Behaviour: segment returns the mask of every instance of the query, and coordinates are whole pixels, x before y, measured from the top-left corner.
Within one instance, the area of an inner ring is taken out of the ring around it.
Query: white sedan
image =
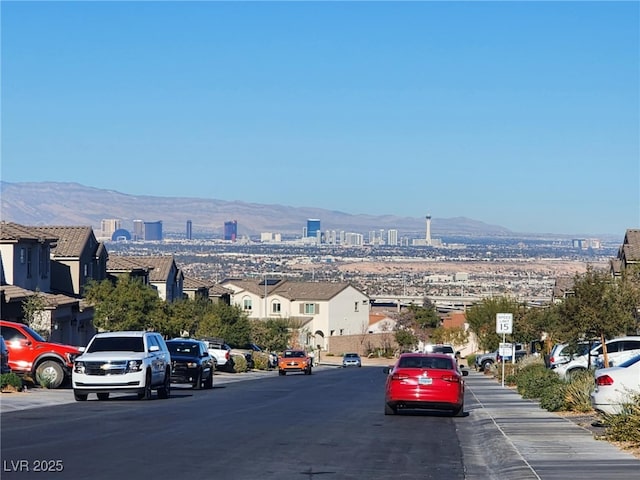
[[[625,403],[634,402],[634,396],[637,402],[640,397],[640,354],[626,361],[615,367],[600,369],[595,371],[595,380],[596,386],[591,395],[591,402],[594,409],[600,412],[614,415],[622,413]]]

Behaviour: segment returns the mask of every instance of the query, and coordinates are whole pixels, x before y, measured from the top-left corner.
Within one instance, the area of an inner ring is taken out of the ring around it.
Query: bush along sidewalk
[[[540,407],[552,412],[570,412],[592,414],[605,426],[605,433],[601,438],[611,441],[621,442],[630,448],[640,448],[640,395],[635,396],[620,415],[610,415],[598,414],[592,410],[590,396],[595,387],[593,371],[587,370],[578,373],[565,380],[561,379],[559,375],[545,366],[543,359],[536,357],[528,357],[516,364],[505,364],[505,385],[516,388],[519,394],[524,398],[538,400]],[[489,373],[502,383],[502,366],[493,366]]]

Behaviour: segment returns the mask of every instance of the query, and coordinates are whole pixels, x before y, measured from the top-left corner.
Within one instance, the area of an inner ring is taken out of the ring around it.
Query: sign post
[[[502,338],[501,350],[503,350],[503,344],[507,342],[505,342],[505,334],[512,334],[513,326],[513,313],[496,313],[496,333],[502,334]],[[502,387],[504,387],[505,365],[504,357],[501,351],[497,352],[503,357],[502,364]]]

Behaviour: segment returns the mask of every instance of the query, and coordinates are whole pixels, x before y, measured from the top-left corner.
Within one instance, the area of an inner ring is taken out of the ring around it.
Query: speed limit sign
[[[513,327],[513,313],[497,313],[496,316],[496,333],[501,334],[511,334]]]

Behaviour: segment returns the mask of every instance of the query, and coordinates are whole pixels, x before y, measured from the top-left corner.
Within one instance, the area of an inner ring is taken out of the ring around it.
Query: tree
[[[468,334],[463,327],[448,328],[440,327],[436,327],[431,334],[431,340],[436,343],[450,344],[454,346],[461,346],[465,344],[468,339]]]
[[[498,348],[501,338],[496,332],[496,315],[499,313],[512,313],[516,320],[521,313],[518,302],[511,297],[502,297],[493,297],[484,299],[480,302],[471,306],[466,313],[466,317],[471,329],[476,335],[480,348],[486,351],[493,351]]]
[[[406,331],[410,332],[415,340],[412,344],[416,345],[420,342],[428,342],[430,330],[440,325],[440,319],[433,305],[426,307],[411,304],[396,316],[396,332],[402,331]],[[405,341],[409,339],[404,333],[401,336]],[[396,339],[400,345],[410,345],[399,342],[396,334]]]
[[[282,351],[286,349],[289,343],[291,334],[290,323],[287,319],[270,319],[266,321],[256,320],[250,322],[251,332],[251,336],[254,342],[269,351]]]
[[[100,282],[90,281],[85,290],[85,300],[94,306],[94,325],[97,329],[106,331],[129,330],[153,330],[161,331],[166,316],[162,309],[162,303],[155,289],[148,285],[143,284],[141,280],[125,275],[118,278],[115,285],[109,280],[104,280]]]
[[[608,272],[597,270],[590,265],[584,275],[576,275],[574,279],[574,294],[569,296],[560,304],[558,309],[561,319],[561,324],[564,334],[570,339],[597,339],[603,342],[607,339],[629,333],[635,333],[637,329],[637,304],[636,290],[633,271],[620,281],[615,281]],[[607,361],[605,350],[605,361]]]
[[[236,345],[248,344],[251,340],[251,327],[247,315],[236,305],[228,305],[222,302],[212,303],[198,324],[195,332],[196,336],[201,337],[210,336],[222,338],[228,343]]]
[[[51,318],[45,313],[46,304],[44,295],[40,291],[39,289],[36,289],[35,294],[30,296],[22,302],[22,308],[23,314],[28,326],[37,332],[46,339],[48,339],[51,333],[50,328],[50,321],[47,329],[46,323]]]

